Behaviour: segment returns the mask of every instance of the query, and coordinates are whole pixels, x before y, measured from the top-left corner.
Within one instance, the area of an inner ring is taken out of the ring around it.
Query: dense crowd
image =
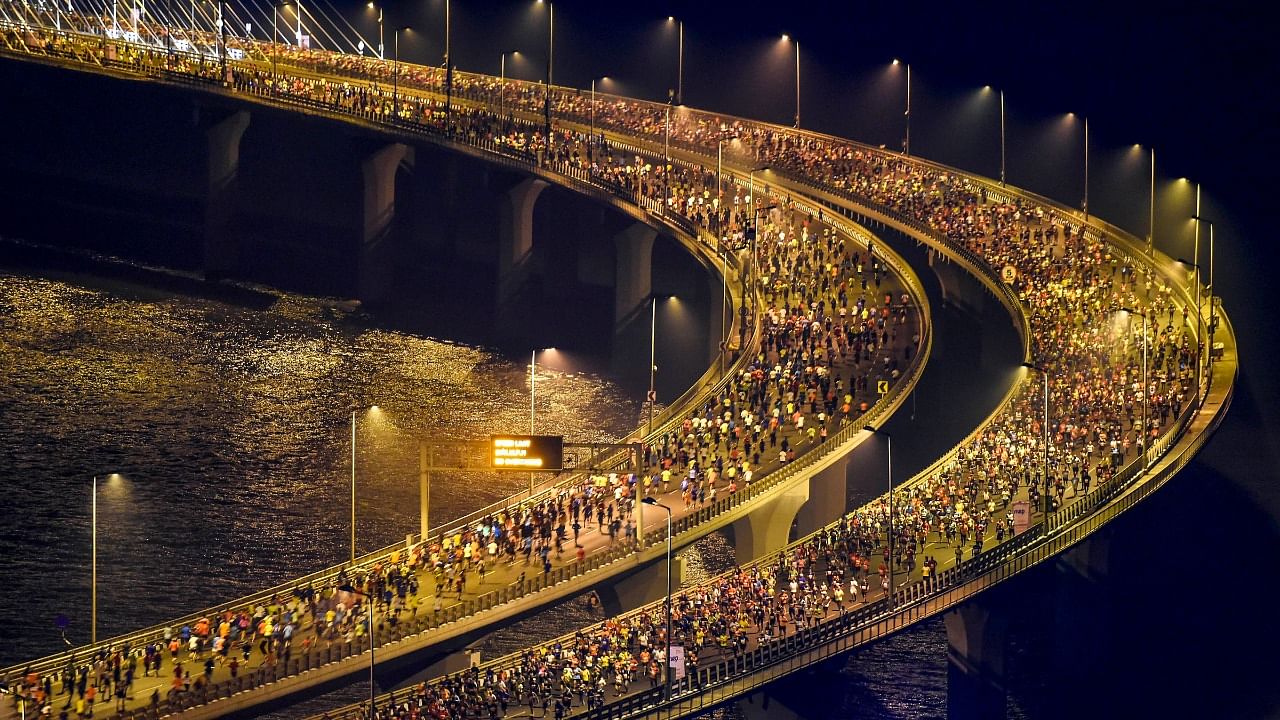
[[[740,120],[613,97],[590,109],[582,92],[555,87],[550,100],[557,117],[593,115],[596,125],[712,154],[722,142],[738,164],[764,164],[796,178],[842,191],[928,225],[994,267],[1014,267],[1013,286],[1029,314],[1034,360],[1050,375],[1047,462],[1039,383],[1025,383],[1009,405],[938,470],[896,490],[893,519],[884,498],[854,512],[823,533],[774,557],[681,593],[674,606],[672,640],[685,648],[689,666],[745,650],[887,591],[899,571],[920,579],[1013,533],[1012,501],[1025,498],[1038,507],[1046,491],[1055,505],[1106,483],[1137,448],[1162,434],[1190,400],[1194,341],[1170,287],[1144,264],[1130,262],[1064,212],[996,196],[967,178],[849,143]],[[714,173],[622,149],[603,139],[558,127],[550,137],[531,115],[541,111],[545,88],[523,83],[502,98],[513,112],[500,116],[489,106],[455,105],[447,118],[440,97],[413,92],[440,89],[439,69],[402,66],[396,92],[384,87],[386,63],[336,54],[289,51],[288,62],[353,78],[342,81],[274,75],[263,66],[233,65],[229,82],[239,90],[307,99],[351,112],[425,126],[589,173],[592,181],[683,215],[754,264],[765,298],[759,351],[724,390],[645,447],[637,472],[590,476],[533,505],[520,506],[344,579],[378,600],[384,617],[419,612],[419,584],[435,583],[435,606],[501,561],[548,571],[571,537],[580,560],[579,534],[592,526],[611,540],[631,537],[634,502],[643,494],[677,493],[686,510],[734,491],[866,412],[874,380],[897,377],[920,340],[905,297],[895,298],[879,260],[815,219],[797,214],[782,197],[755,222],[761,202],[733,183],[721,194]],[[560,642],[528,648],[515,659],[420,686],[379,710],[379,717],[500,717],[517,704],[555,716],[658,681],[667,643],[662,610],[651,608],[608,621]],[[203,629],[184,628],[140,657],[170,657],[175,692],[195,682],[179,663],[228,663],[257,649],[266,663],[295,650],[294,630],[312,626],[303,643],[358,637],[367,603],[335,586],[226,616]],[[127,685],[139,653],[123,648],[94,659],[61,680],[78,697]],[[220,73],[216,65],[133,49],[137,62],[207,75]],[[1140,324],[1114,312],[1119,307],[1140,308],[1149,318],[1150,363],[1143,382]],[[488,99],[494,81],[456,73],[455,90],[460,97]],[[37,692],[52,693],[51,678],[28,678]],[[890,563],[887,541],[892,531],[898,551]]]

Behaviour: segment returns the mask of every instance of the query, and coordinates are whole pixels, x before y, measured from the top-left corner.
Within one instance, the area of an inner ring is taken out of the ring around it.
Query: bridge
[[[872,412],[847,407],[831,417],[834,436],[819,445],[784,421],[780,429],[783,446],[789,441],[798,452],[784,464],[766,459],[754,468],[754,482],[746,476],[740,490],[722,487],[723,499],[698,502],[692,510],[677,512],[677,548],[719,527],[737,522],[744,548],[757,531],[754,543],[762,551],[781,546],[791,523],[762,523],[751,515],[761,509],[781,505],[786,513],[797,514],[808,497],[811,478],[822,473],[823,505],[837,510],[843,506],[844,467],[838,463],[850,445],[861,441],[854,428],[888,414],[883,408],[901,403],[928,356],[929,328],[919,307],[924,296],[907,265],[882,243],[870,251],[871,236],[852,222],[834,219],[813,225],[811,242],[817,242],[819,226],[832,233],[827,250],[835,259],[837,243],[858,243],[865,254],[847,272],[863,274],[863,286],[874,285],[873,294],[883,290],[894,298],[893,319],[886,304],[884,317],[900,327],[901,341],[882,346],[879,341],[856,341],[865,358],[831,364],[839,372],[884,359],[886,394],[875,377],[861,389],[849,388],[850,406],[861,402],[864,408],[883,395]],[[588,533],[581,556],[552,562],[550,572],[526,571],[520,565],[483,576],[480,591],[466,593],[465,600],[415,615],[413,621],[379,629],[378,645],[394,645],[379,655],[393,661],[395,653],[407,655],[460,638],[473,637],[492,625],[557,598],[575,594],[618,575],[641,575],[613,585],[612,606],[634,605],[653,596],[659,586],[652,574],[636,573],[663,555],[665,538],[661,523],[635,518],[646,529],[641,542],[614,541],[614,534]],[[331,568],[270,590],[98,645],[118,650],[166,640],[166,629],[214,624],[228,610],[276,605],[280,598],[293,598],[295,591],[337,586],[380,564],[396,564],[424,545],[429,549],[495,515],[519,519],[527,510],[565,497],[584,480],[573,477],[535,494],[533,498],[511,498],[396,547],[359,558],[354,567]],[[723,241],[647,197],[605,185],[568,163],[535,162],[493,144],[448,142],[474,152],[497,153],[496,159],[549,180],[603,195],[604,189],[616,207],[618,194],[631,203],[625,206],[629,215],[686,237],[689,245],[702,251],[716,250]],[[301,658],[287,658],[278,666],[261,668],[232,677],[229,669],[219,668],[217,684],[179,698],[183,705],[202,694],[206,700],[237,693],[237,704],[254,696],[253,702],[267,701],[284,686],[280,677],[298,678],[304,670],[323,670],[308,673],[301,684],[321,682],[360,670],[359,660],[341,661],[362,652],[359,641],[339,647],[332,645]],[[659,419],[650,439],[671,436],[689,417],[687,409],[715,399],[749,366],[745,352],[723,378],[709,375]],[[799,225],[788,220],[811,207],[787,207],[786,197],[775,197],[772,210],[761,209],[759,233],[765,238]],[[93,657],[95,648],[81,648],[7,671],[6,676],[15,679],[27,671],[59,673],[71,657]],[[766,278],[748,278],[739,271],[744,245],[721,257],[722,266],[733,264],[738,281],[734,296],[741,299],[749,279],[753,293],[772,298],[778,290],[764,287]],[[211,143],[228,142],[226,135],[245,132],[244,115],[233,114],[210,130]],[[913,345],[904,371],[888,376],[887,369],[907,345]],[[137,682],[134,697],[138,706],[147,705],[147,693],[137,689],[164,686],[158,680]],[[776,284],[785,279],[785,268],[775,266],[770,274]],[[226,704],[209,703],[207,713],[225,714]],[[612,459],[614,470],[627,469],[628,458]],[[536,196],[537,184],[522,184],[519,191]],[[523,205],[527,224],[529,199],[513,199],[513,205]],[[750,301],[747,317],[754,315],[760,300]],[[267,685],[275,686],[254,694],[244,690]],[[906,306],[896,298],[905,292]],[[228,144],[217,149],[229,152]]]
[[[747,622],[742,638],[704,655],[678,684],[647,689],[625,677],[618,700],[569,709],[591,717],[682,717],[751,692],[783,674],[878,640],[924,618],[947,612],[953,652],[979,681],[992,669],[979,593],[1075,546],[1168,480],[1198,450],[1229,405],[1236,369],[1231,327],[1212,298],[1206,310],[1169,260],[1117,228],[1049,201],[951,169],[812,133],[611,96],[608,111],[583,117],[581,92],[554,87],[544,99],[567,134],[599,128],[609,144],[704,173],[727,174],[731,184],[755,185],[757,173],[777,196],[852,236],[871,238],[858,226],[892,228],[915,238],[984,282],[1015,317],[1031,364],[1041,368],[1047,424],[1031,421],[1041,384],[1028,375],[970,438],[896,491],[898,511],[879,499],[790,546],[779,558],[807,556],[843,544],[868,555],[882,547],[880,536],[943,555],[925,578],[922,568],[908,567],[904,582],[894,572],[891,593],[865,593],[858,606],[816,607],[816,585],[792,591],[792,603],[809,605],[802,614]],[[378,107],[347,105],[328,74],[333,59],[290,53],[291,83],[281,83],[250,61],[225,62],[227,71],[124,45],[127,61],[96,54],[91,42],[64,41],[65,33],[45,44],[23,37],[9,50],[63,61],[99,58],[96,66],[249,95],[260,101],[304,105],[313,112],[343,115],[458,145],[456,118],[435,116],[440,71],[415,67],[389,100],[369,82]],[[456,676],[381,705],[441,702],[438,687],[485,689],[489,678],[526,671],[524,656],[498,659],[470,677]],[[1012,528],[978,507],[980,478],[1006,494],[999,507],[1021,506],[1034,522]],[[459,116],[492,102],[493,79],[456,73]],[[497,99],[512,108],[511,121],[536,119],[538,91],[515,84],[515,99],[500,89]],[[767,558],[745,569],[752,578],[796,576],[776,557],[776,539],[751,555]],[[1113,317],[1122,305],[1144,322],[1081,324],[1069,306],[1078,303]],[[835,434],[821,458],[839,458],[845,444],[868,439],[856,421]],[[677,524],[681,535],[747,509],[742,502]],[[645,528],[639,555],[657,559],[665,532]],[[618,621],[656,629],[660,607],[648,606]],[[535,167],[549,175],[575,176],[544,147]],[[736,573],[681,592],[683,598],[732,586]],[[836,554],[822,560],[823,569],[846,575],[860,573]],[[540,688],[524,693],[545,710],[562,688]],[[1136,354],[1154,343],[1157,371],[1137,370]],[[1124,412],[1126,385],[1141,402],[1141,426]],[[746,149],[731,153],[727,169],[715,165],[730,134]],[[511,146],[472,134],[472,145],[503,154]],[[973,539],[981,553],[948,555],[958,525],[962,552]],[[1091,365],[1121,367],[1117,375],[1082,376]],[[665,189],[657,214],[669,220],[674,204]],[[359,66],[340,75],[348,86],[362,75]],[[1149,279],[1159,291],[1142,296],[1135,291]],[[1039,473],[1025,469],[1042,452],[1045,460]],[[702,644],[682,627],[685,648]],[[555,581],[567,590],[577,579],[566,574]],[[802,464],[792,464],[766,477],[785,476]],[[942,538],[928,542],[940,524],[947,526]],[[968,513],[949,494],[970,500]],[[1047,514],[1039,509],[1046,496],[1053,507]],[[779,609],[771,595],[765,615]],[[771,517],[760,531],[782,525]]]

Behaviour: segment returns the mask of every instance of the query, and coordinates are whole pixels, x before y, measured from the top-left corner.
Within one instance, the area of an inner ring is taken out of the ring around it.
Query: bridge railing
[[[106,640],[81,652],[92,652],[97,648],[137,645],[162,638],[166,629],[193,623],[200,617],[216,615],[227,609],[264,604],[279,596],[289,596],[297,589],[332,583],[353,567],[345,564],[306,576],[298,580],[136,633]],[[414,627],[417,632],[432,627],[432,623],[446,624],[484,608],[503,603],[568,578],[572,572],[584,572],[632,554],[632,549],[618,548],[591,558],[585,566],[558,567],[551,575],[532,580],[520,588],[510,588],[484,595],[439,617],[424,618]],[[470,138],[470,145],[490,153],[500,160],[527,171],[533,169],[557,173],[564,179],[615,195],[623,194],[617,186],[603,187],[579,167],[541,162],[529,155],[487,140]],[[174,71],[161,63],[148,62],[144,54],[127,59],[102,58],[102,64],[135,72],[140,71],[171,81],[207,87],[217,87],[219,69],[211,63],[200,62],[196,73]],[[681,215],[668,212],[664,204],[633,194],[623,200],[644,206],[662,221],[709,244],[718,243]],[[734,508],[777,483],[767,476],[756,483],[754,491],[741,493],[735,498],[727,498],[717,506],[721,511]],[[204,694],[212,697],[223,691],[236,692],[255,682],[255,676],[246,674],[224,687],[205,688]],[[23,668],[47,671],[63,667],[69,655],[61,654]],[[356,567],[370,564],[384,558],[402,545],[398,544],[357,558]],[[397,130],[439,135],[432,127],[399,121],[391,121]],[[332,112],[333,106],[301,97],[285,97],[286,102]],[[257,679],[269,677],[273,681],[288,671],[287,667],[264,672]],[[441,529],[447,531],[484,515],[474,514]],[[671,420],[655,431],[654,436],[666,431],[679,419],[672,409]],[[259,93],[276,100],[281,100],[281,93],[259,89]],[[735,373],[729,372],[714,387],[717,392]],[[731,256],[724,259],[741,272],[738,257]],[[386,123],[387,118],[365,113],[365,118]],[[828,450],[845,437],[846,433],[828,441]],[[651,533],[645,539],[654,544],[662,541]],[[911,290],[916,297],[923,298],[923,292],[917,286]],[[494,506],[480,513],[491,514],[499,509]],[[917,365],[928,352],[916,354]],[[682,531],[690,529],[693,524],[686,521]],[[908,372],[908,378],[916,375],[914,366]],[[897,261],[898,270],[905,269],[905,263]],[[922,329],[923,337],[928,338],[927,327]],[[449,141],[458,141],[457,136],[448,136]],[[701,516],[705,519],[711,515],[704,511]],[[685,397],[696,397],[691,390]],[[812,453],[802,457],[810,458],[817,454]],[[404,633],[403,627],[393,632]]]
[[[615,718],[638,716],[656,708],[677,715],[723,702],[723,696],[708,696],[706,690],[729,685],[731,695],[774,679],[762,676],[762,670],[784,666],[786,672],[900,630],[932,611],[929,604],[951,606],[1068,548],[1111,518],[1136,504],[1180,469],[1204,442],[1204,432],[1154,476],[1143,478],[1143,471],[1160,459],[1183,435],[1200,407],[1199,395],[1180,412],[1174,423],[1141,454],[1115,475],[1106,485],[1054,513],[1017,536],[930,579],[916,582],[895,591],[893,610],[885,599],[826,621],[813,628],[762,645],[749,654],[725,659],[696,671],[677,691],[675,702],[663,702],[663,688],[635,693],[609,705],[574,717]],[[962,246],[952,244],[929,227],[886,206],[875,206],[864,198],[853,198],[851,192],[847,200],[870,204],[876,212],[886,215],[964,255],[994,281],[994,272],[982,259]],[[1022,301],[1008,287],[1003,291],[1005,302],[1020,310],[1024,348],[1029,354],[1029,320]],[[937,468],[935,464],[904,485],[920,481]],[[1105,229],[1097,238],[1116,241],[1113,229]],[[486,665],[499,666],[519,659],[505,658]],[[657,611],[656,603],[635,612]],[[1150,265],[1152,260],[1136,255],[1135,260]],[[1187,292],[1178,292],[1180,299],[1188,304]],[[1006,405],[1015,388],[1000,406]]]
[[[278,597],[290,597],[296,590],[335,582],[343,573],[374,564],[405,546],[401,542],[357,557],[354,564],[346,563],[322,570],[260,592],[221,604],[160,625],[102,641],[95,646],[78,648],[78,652],[93,653],[100,649],[133,646],[162,639],[166,630],[193,624],[201,617],[212,617],[226,610],[265,604]],[[665,212],[654,214],[654,204],[643,197],[593,180],[580,168],[566,164],[540,163],[536,157],[481,138],[472,140],[471,146],[492,154],[492,158],[524,171],[537,170],[557,175],[561,183],[605,192],[622,210],[631,210],[627,202],[643,207],[642,216],[660,215],[651,219],[708,245],[708,237],[684,217]],[[697,383],[664,409],[651,437],[659,437],[677,424],[693,399],[718,392],[751,354],[749,344],[722,377],[715,365]],[[221,85],[215,74],[219,69],[211,63],[199,63],[201,70],[195,74],[173,71],[160,64],[124,59],[100,58],[100,65],[135,72],[141,71],[168,81],[209,88]],[[511,508],[512,497],[449,522],[432,533],[434,538],[452,532],[486,517]],[[0,675],[8,677],[25,669],[45,672],[63,667],[70,656],[65,652],[40,661],[9,669]],[[543,490],[526,502],[539,502],[577,480],[571,477]],[[334,110],[330,105],[295,96],[289,98],[290,103],[322,110]],[[435,135],[428,126],[396,122],[397,129]],[[614,459],[614,469],[624,470],[628,461],[620,456]],[[725,260],[732,265],[735,272],[742,272],[737,257],[730,257]],[[749,336],[753,344],[759,331],[757,319]],[[366,119],[386,122],[387,118],[367,114]],[[64,54],[57,57],[76,60],[75,54]],[[263,93],[277,99],[278,93]],[[459,137],[449,137],[455,143]]]
[[[1022,542],[1030,542],[1030,539],[1036,538],[1038,533],[1031,534],[1025,534],[1019,537],[1029,538]],[[989,557],[998,557],[998,555],[994,556],[990,555],[983,556],[983,560],[985,560]],[[1155,448],[1152,449],[1155,450]]]

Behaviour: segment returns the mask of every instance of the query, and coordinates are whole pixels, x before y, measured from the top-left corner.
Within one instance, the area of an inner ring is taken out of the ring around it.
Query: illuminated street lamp
[[[378,12],[377,21],[379,29],[379,36],[378,55],[379,59],[385,61],[384,34],[384,12],[383,8],[376,8]],[[375,9],[375,2],[369,2],[366,6],[370,9]]]
[[[398,66],[399,62],[398,39],[400,31],[412,31],[408,25],[396,28],[393,32],[394,44],[393,84],[393,117],[399,117],[398,98]]]
[[[591,80],[589,123],[590,130],[589,137],[589,142],[593,140],[595,136],[595,132],[594,121],[596,105],[596,87],[597,81],[604,82],[609,80],[608,76],[603,76]]]
[[[536,349],[531,352],[530,375],[530,414],[529,435],[535,434],[535,394],[536,360],[539,352],[555,352],[555,347],[550,347],[540,351]],[[534,475],[531,471],[529,478],[529,496],[532,497],[534,493]]]
[[[445,45],[443,58],[445,66],[445,104],[446,128],[450,127],[452,90],[453,84],[453,64],[451,58],[451,5],[450,0],[445,0]]]
[[[895,66],[901,64],[905,65],[906,73],[906,105],[904,113],[905,123],[905,130],[904,153],[907,157],[910,157],[911,97],[911,72],[909,63],[903,63],[899,60],[895,58],[891,63]]]
[[[357,411],[353,410],[351,414],[351,510],[350,537],[350,561],[354,565],[356,557],[356,531],[357,527],[356,504],[356,427]],[[379,412],[380,408],[376,405],[369,407],[368,412]]]
[[[1003,187],[1006,182],[1006,125],[1005,102],[1004,89],[997,90],[999,97],[999,118],[1000,140],[1000,182]],[[993,88],[989,85],[984,87],[984,90],[990,92]]]
[[[544,97],[544,123],[548,146],[551,140],[551,119],[550,98],[553,79],[554,37],[554,6],[551,0],[537,0],[538,4],[546,3],[548,10],[548,49],[546,75],[547,79]]]
[[[666,588],[665,611],[666,628],[665,655],[665,686],[664,697],[669,699],[672,691],[671,672],[672,625],[672,588],[671,584],[672,570],[672,509],[649,495],[640,500],[643,504],[654,505],[664,509],[667,515],[666,556]]]
[[[892,466],[892,440],[891,435],[870,425],[864,425],[863,430],[873,434],[880,435],[886,439],[887,453],[887,470],[888,520],[887,524],[888,544],[888,557],[889,591],[887,598],[890,609],[894,607],[894,527],[894,508]]]
[[[684,57],[684,43],[683,20],[678,20],[673,16],[668,16],[668,23],[676,23],[678,32],[678,62],[677,85],[675,96],[675,105],[683,105],[683,79]]]
[[[91,644],[96,644],[97,616],[97,509],[98,483],[97,476],[94,476],[92,481],[91,502]],[[120,480],[120,475],[114,473],[108,476],[108,481],[114,484]]]
[[[798,40],[794,40],[787,34],[783,34],[781,38],[783,42],[794,42],[795,50],[795,104],[794,127],[798,129],[800,126],[800,45]]]
[[[519,55],[519,52],[514,50],[501,52],[500,63],[499,103],[499,119],[505,114],[505,96],[506,92],[505,85],[505,72],[506,58],[508,54],[514,56]]]
[[[1201,217],[1198,213],[1191,218],[1198,223],[1202,222],[1209,225],[1209,282],[1207,288],[1209,295],[1209,314],[1207,346],[1209,350],[1208,355],[1209,362],[1213,361],[1213,338],[1216,328],[1216,304],[1214,300],[1216,289],[1214,277],[1215,255],[1215,226],[1213,221]]]

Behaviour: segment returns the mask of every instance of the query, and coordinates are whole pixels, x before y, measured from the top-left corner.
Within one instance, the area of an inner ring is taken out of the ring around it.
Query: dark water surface
[[[524,432],[530,423],[528,366],[491,351],[376,328],[338,302],[280,294],[266,308],[252,308],[83,276],[42,276],[0,269],[0,468],[7,490],[0,494],[0,557],[4,558],[0,604],[0,663],[56,652],[62,644],[53,621],[59,612],[71,619],[69,637],[78,644],[89,640],[91,480],[98,475],[99,637],[109,637],[343,561],[349,551],[351,409],[379,405],[382,412],[357,414],[358,544],[363,551],[390,544],[418,527],[416,436],[464,440],[497,431]],[[622,435],[638,420],[638,404],[602,377],[538,367],[538,430],[584,440],[602,440]],[[527,486],[527,475],[437,476],[433,479],[433,524],[455,517]]]

